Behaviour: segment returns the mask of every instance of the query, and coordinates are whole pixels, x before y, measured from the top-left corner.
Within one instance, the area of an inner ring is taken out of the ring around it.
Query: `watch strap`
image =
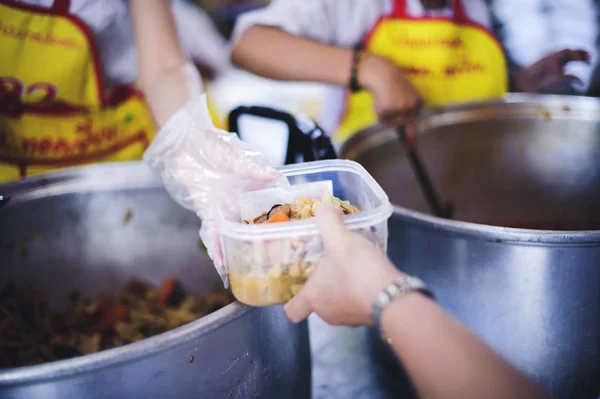
[[[408,276],[409,277],[404,277],[391,283],[377,295],[376,299],[372,307],[371,316],[373,322],[379,329],[381,316],[384,309],[397,298],[400,298],[411,292],[417,291],[433,299],[433,294],[422,280],[416,277]]]

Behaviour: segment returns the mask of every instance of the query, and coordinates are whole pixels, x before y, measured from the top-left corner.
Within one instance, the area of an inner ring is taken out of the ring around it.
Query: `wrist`
[[[433,299],[433,295],[424,282],[418,278],[413,276],[406,276],[392,282],[384,289],[378,293],[375,301],[372,306],[371,314],[372,322],[381,330],[381,318],[384,311],[394,303],[402,300],[408,295],[416,292]]]
[[[368,324],[372,324],[371,317],[372,309],[379,293],[392,283],[408,276],[396,269],[394,265],[386,262],[385,268],[371,268],[369,277],[364,280],[361,302],[362,313],[365,315],[365,319],[368,320]]]
[[[385,82],[388,78],[390,69],[396,67],[389,60],[371,53],[366,52],[361,58],[358,68],[358,73],[357,78],[360,86],[369,90],[370,91],[374,91],[380,86],[381,82]]]
[[[413,323],[407,323],[406,320],[416,320],[421,312],[429,306],[435,306],[431,299],[419,291],[411,291],[402,297],[394,301],[382,311],[380,318],[379,329],[380,334],[386,339],[391,335],[398,325],[408,325]]]

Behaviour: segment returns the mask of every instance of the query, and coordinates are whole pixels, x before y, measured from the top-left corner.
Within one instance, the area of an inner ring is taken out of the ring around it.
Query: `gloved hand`
[[[534,64],[522,70],[513,77],[512,82],[512,91],[535,93],[550,89],[556,86],[577,83],[581,84],[580,80],[577,76],[565,74],[565,65],[570,62],[577,61],[590,63],[590,55],[586,51],[580,50],[570,50],[566,49],[561,51],[550,54]]]
[[[206,95],[202,94],[188,103],[173,115],[159,132],[144,155],[144,159],[155,171],[159,173],[168,192],[180,205],[195,212],[202,220],[200,235],[226,287],[228,283],[213,207],[209,200],[213,193],[233,199],[241,192],[251,187],[252,182],[280,185],[286,184],[287,180],[276,170],[269,166],[264,156],[239,139],[236,135],[215,128],[211,120],[208,109]],[[235,213],[235,209],[230,210]]]
[[[384,252],[365,238],[348,230],[342,222],[343,215],[340,210],[330,206],[323,205],[317,210],[316,220],[323,238],[324,250],[322,259],[299,293],[292,298],[284,307],[287,317],[294,322],[299,322],[305,319],[314,311],[324,320],[331,325],[346,325],[355,326],[372,324],[370,316],[372,306],[378,293],[394,281],[404,276],[389,260]]]

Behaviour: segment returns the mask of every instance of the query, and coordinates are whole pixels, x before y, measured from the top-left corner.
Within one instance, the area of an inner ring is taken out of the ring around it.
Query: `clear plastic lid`
[[[344,216],[344,223],[350,230],[367,228],[385,221],[393,214],[393,208],[387,196],[380,186],[364,168],[356,162],[347,160],[325,160],[285,166],[278,169],[289,181],[292,186],[302,184],[320,182],[331,182],[331,186],[334,196],[349,202],[361,211],[357,214]],[[236,208],[241,209],[243,196],[236,198],[215,198],[214,204],[218,227],[221,234],[235,239],[246,240],[267,240],[320,234],[314,219],[294,221],[287,223],[261,224],[252,225],[244,224],[239,216],[236,220],[227,219],[222,211],[224,205],[231,209],[233,201],[237,201]]]

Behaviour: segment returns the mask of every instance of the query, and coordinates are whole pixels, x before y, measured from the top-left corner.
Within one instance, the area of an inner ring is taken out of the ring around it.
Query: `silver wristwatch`
[[[417,291],[433,299],[433,294],[421,279],[409,276],[408,277],[404,277],[390,284],[382,291],[377,296],[375,302],[372,307],[371,316],[373,322],[379,329],[381,315],[384,309],[395,299],[403,296],[410,292]]]

